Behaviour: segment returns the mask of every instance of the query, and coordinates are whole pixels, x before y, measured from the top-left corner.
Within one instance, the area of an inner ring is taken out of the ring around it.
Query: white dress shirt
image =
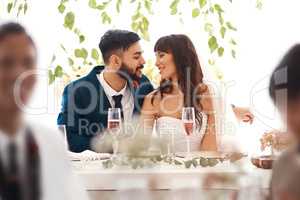
[[[40,165],[41,175],[41,188],[42,200],[88,200],[87,194],[78,179],[72,171],[70,164],[70,160],[67,156],[67,151],[63,141],[62,137],[58,131],[49,129],[36,124],[31,124],[27,126],[30,127],[32,133],[36,143],[39,149],[39,153],[41,161]],[[7,167],[8,161],[7,150],[7,146],[10,140],[15,140],[17,145],[18,161],[21,166],[25,166],[25,152],[26,146],[25,129],[25,125],[16,135],[16,137],[12,138],[7,137],[4,133],[0,131],[0,144],[1,156],[3,160],[3,165]]]
[[[112,96],[119,95],[123,95],[121,102],[124,116],[124,120],[125,122],[129,122],[132,118],[134,107],[134,100],[133,95],[128,85],[126,84],[124,88],[118,92],[113,89],[106,81],[104,78],[103,71],[98,75],[98,80],[99,80],[110,103],[113,108],[115,107],[115,103],[112,97]]]

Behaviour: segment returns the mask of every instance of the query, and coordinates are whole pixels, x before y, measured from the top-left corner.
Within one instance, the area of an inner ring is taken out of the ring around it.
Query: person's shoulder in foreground
[[[63,141],[63,137],[59,131],[48,127],[43,125],[28,121],[27,123],[33,134],[36,139],[41,156],[42,183],[45,186],[42,194],[44,199],[48,199],[51,200],[55,199],[70,200],[87,200],[88,198],[86,191],[83,188],[79,179],[75,173],[71,168],[70,159],[68,158],[66,145]]]

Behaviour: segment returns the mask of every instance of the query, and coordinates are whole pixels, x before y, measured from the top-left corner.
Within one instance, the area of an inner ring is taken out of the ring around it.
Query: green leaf
[[[99,57],[99,53],[98,53],[97,49],[93,48],[91,52],[91,56],[94,60],[98,61]]]
[[[59,12],[62,14],[64,13],[65,9],[66,8],[64,4],[60,4],[58,7]]]
[[[215,51],[218,47],[218,45],[217,40],[215,36],[211,36],[208,42],[208,43],[211,53]]]
[[[223,39],[225,37],[226,29],[223,25],[220,30],[220,33]]]
[[[200,12],[199,8],[194,8],[192,12],[192,17],[195,18],[199,16]]]
[[[235,50],[231,50],[231,54],[234,59],[236,58],[236,54]]]
[[[207,0],[199,0],[200,9],[201,8],[202,8],[207,4]]]
[[[24,16],[26,14],[28,9],[28,6],[27,1],[24,5]]]
[[[75,49],[74,53],[75,57],[80,58],[86,59],[88,55],[88,53],[86,49],[82,48],[83,49]]]
[[[51,60],[51,64],[56,60],[56,56],[54,55],[53,55]]]
[[[211,167],[213,167],[217,165],[218,164],[218,160],[214,158],[208,158],[208,165]]]
[[[230,22],[226,22],[227,27],[232,30],[234,31],[238,31],[237,30]]]
[[[173,0],[173,1],[170,5],[170,9],[174,9],[177,8],[178,4],[180,0]]]
[[[205,23],[204,30],[209,33],[211,34],[213,30],[213,25],[210,23]]]
[[[180,161],[176,160],[174,160],[174,164],[177,165],[182,165],[182,163]]]
[[[74,65],[74,62],[72,58],[68,58],[69,65],[72,66]]]
[[[108,14],[105,12],[104,11],[101,15],[102,19],[102,23],[104,24],[108,23],[106,24],[110,24],[111,23],[111,19],[109,15],[108,17]]]
[[[62,77],[63,75],[63,70],[61,66],[59,64],[55,69],[55,77]]]
[[[231,38],[230,43],[233,45],[237,45],[237,44],[233,38]]]
[[[219,22],[222,26],[224,24],[224,20],[222,15],[223,14],[219,12],[218,14],[219,18]]]
[[[89,3],[88,4],[90,8],[97,9],[97,4],[96,0],[89,0]]]
[[[218,49],[218,53],[219,57],[222,57],[224,52],[224,48],[223,47],[219,47]]]
[[[133,29],[136,33],[138,29],[138,23],[133,22],[131,25],[132,31]]]
[[[61,43],[60,46],[63,50],[66,54],[67,53],[66,49]]]
[[[171,10],[171,15],[175,15],[177,12],[177,8]]]
[[[81,44],[85,39],[84,35],[80,35],[79,38]]]
[[[219,4],[215,4],[214,7],[217,12],[220,13],[224,12],[220,5]]]
[[[72,30],[75,22],[75,16],[73,12],[68,12],[65,17],[64,23],[64,27],[69,29]]]
[[[212,5],[209,10],[211,13],[214,13],[214,7]]]
[[[208,164],[208,159],[201,157],[200,160],[200,165],[203,167],[207,167],[209,163]]]
[[[53,70],[48,70],[48,82],[50,86],[55,80],[55,77],[52,71]]]
[[[178,9],[177,10],[178,4],[180,0],[175,0],[170,4],[169,8],[171,9],[171,15],[175,15],[177,13]]]
[[[210,65],[214,65],[215,63],[216,62],[212,59],[209,59],[208,62]]]
[[[21,12],[23,8],[23,4],[20,4],[18,8],[18,9],[17,15],[18,17]]]
[[[132,21],[136,21],[137,19],[141,17],[141,15],[138,11],[136,14],[131,17]]]
[[[10,13],[12,9],[13,5],[13,3],[8,3],[7,6],[7,12]]]
[[[186,168],[190,168],[192,164],[192,161],[190,160],[184,162]]]
[[[193,166],[196,168],[198,165],[198,163],[196,159],[192,159],[192,161],[191,161]]]
[[[116,7],[117,12],[120,13],[120,7],[122,3],[122,0],[117,0]]]
[[[147,0],[145,0],[144,3],[145,8],[147,9],[148,13],[152,13],[151,6],[151,1]]]

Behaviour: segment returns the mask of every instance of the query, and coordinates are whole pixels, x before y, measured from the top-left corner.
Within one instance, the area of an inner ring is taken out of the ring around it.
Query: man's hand
[[[254,115],[251,112],[249,108],[243,107],[234,107],[232,108],[234,112],[236,117],[238,120],[243,122],[252,124],[254,119]]]

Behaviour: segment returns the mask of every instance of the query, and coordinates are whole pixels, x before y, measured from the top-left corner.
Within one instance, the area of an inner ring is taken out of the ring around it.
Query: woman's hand
[[[282,150],[286,148],[292,143],[292,139],[290,135],[288,133],[279,131],[280,130],[272,130],[272,131],[264,133],[264,134],[260,140],[261,144],[261,150],[263,150],[267,147],[271,146],[276,150]]]

